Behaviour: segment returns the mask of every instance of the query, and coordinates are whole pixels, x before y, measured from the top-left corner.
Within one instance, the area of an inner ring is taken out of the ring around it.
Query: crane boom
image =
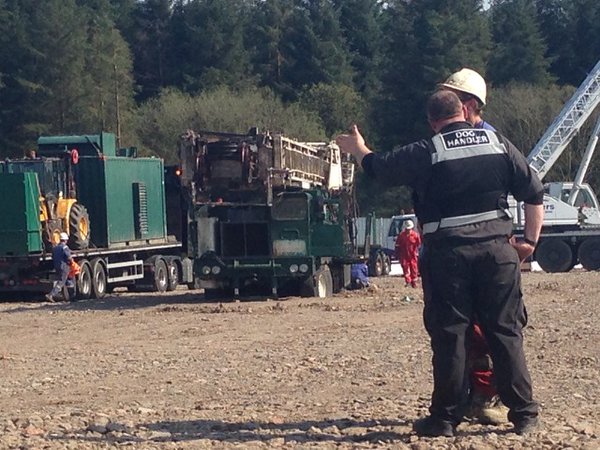
[[[529,164],[542,180],[583,124],[600,102],[600,60],[590,73],[571,98],[565,105],[560,113],[527,157]]]

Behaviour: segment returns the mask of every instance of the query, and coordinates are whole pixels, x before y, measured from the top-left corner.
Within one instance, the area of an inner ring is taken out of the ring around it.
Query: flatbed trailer
[[[96,135],[41,137],[38,141],[37,157],[0,161],[0,197],[4,198],[6,210],[0,218],[0,292],[50,292],[55,279],[51,253],[63,232],[69,236],[68,245],[81,269],[72,289],[63,291],[65,298],[100,298],[116,287],[124,286],[132,290],[153,290],[161,292],[174,289],[180,284],[192,282],[191,261],[183,255],[182,243],[168,231],[163,162],[157,158],[138,158],[135,148],[118,149],[115,135],[106,132]]]
[[[72,252],[73,259],[79,264],[81,270],[73,290],[64,292],[65,296],[79,299],[100,298],[117,287],[126,287],[131,290],[151,290],[162,292],[175,289],[181,281],[191,280],[191,261],[180,256],[181,246],[180,242],[165,242],[163,243],[134,244],[121,248],[110,248],[90,249]],[[24,256],[0,256],[0,292],[32,292],[46,293],[51,291],[55,278],[51,254],[39,254]]]

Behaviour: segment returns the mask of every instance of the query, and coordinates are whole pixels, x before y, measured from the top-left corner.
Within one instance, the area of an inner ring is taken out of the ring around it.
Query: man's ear
[[[428,117],[428,119],[427,120],[430,127],[434,132],[437,132],[435,128],[435,122],[433,121]]]
[[[469,108],[466,103],[462,103],[462,112],[465,120],[466,119],[469,117]]]

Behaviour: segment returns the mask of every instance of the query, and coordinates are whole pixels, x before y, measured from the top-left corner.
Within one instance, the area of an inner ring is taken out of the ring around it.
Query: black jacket
[[[516,200],[531,204],[543,204],[543,184],[531,169],[522,153],[506,138],[489,130],[477,130],[466,122],[456,122],[447,126],[432,138],[397,147],[390,152],[369,154],[363,159],[362,166],[366,173],[388,185],[407,185],[413,189],[415,211],[421,224],[439,220],[443,218],[475,213],[497,208],[507,209],[507,193],[512,194]],[[512,218],[507,217],[440,230],[435,233],[436,237],[448,237],[480,239],[512,234]],[[437,151],[434,139],[445,151],[441,153]],[[439,161],[443,153],[450,155],[447,160]],[[473,149],[480,150],[472,154]]]

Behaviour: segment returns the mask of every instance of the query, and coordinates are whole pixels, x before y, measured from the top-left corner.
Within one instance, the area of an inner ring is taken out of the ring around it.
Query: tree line
[[[438,83],[460,67],[471,67],[484,75],[489,84],[489,99],[484,116],[527,154],[572,93],[600,58],[600,3],[595,0],[388,0],[43,0],[0,0],[0,151],[3,157],[20,156],[41,135],[120,131],[120,144],[138,146],[144,153],[162,156],[169,163],[176,163],[176,139],[186,128],[241,132],[256,126],[306,140],[329,139],[353,122],[358,122],[372,147],[384,151],[428,134],[423,103]],[[402,190],[383,190],[369,183],[359,190],[366,196],[377,199],[377,208],[383,215],[410,204],[409,194]],[[581,136],[548,177],[572,177],[585,145]],[[595,163],[590,170],[590,181],[599,187],[600,174]]]

